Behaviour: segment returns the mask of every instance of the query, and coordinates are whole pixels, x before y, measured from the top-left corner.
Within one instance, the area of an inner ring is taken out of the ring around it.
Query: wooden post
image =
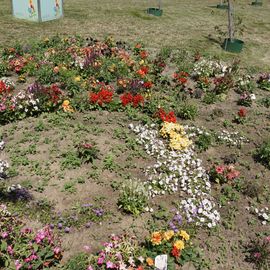
[[[159,11],[161,8],[161,0],[159,0]]]
[[[228,25],[229,37],[230,41],[232,41],[234,37],[234,31],[233,16],[233,11],[232,0],[228,0]]]

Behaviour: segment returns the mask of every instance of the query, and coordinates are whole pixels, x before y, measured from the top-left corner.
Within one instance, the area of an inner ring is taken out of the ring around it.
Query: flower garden
[[[144,48],[142,43],[129,44],[109,38],[98,40],[76,36],[56,36],[25,44],[18,44],[2,49],[0,59],[0,268],[14,270],[60,269],[64,270],[133,269],[270,269],[270,136],[270,72],[252,72],[237,61],[224,62],[218,59],[181,51],[163,50],[153,53]]]

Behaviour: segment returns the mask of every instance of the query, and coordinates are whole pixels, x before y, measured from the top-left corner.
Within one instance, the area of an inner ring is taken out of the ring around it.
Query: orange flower
[[[153,266],[154,264],[154,262],[152,258],[148,257],[146,260],[146,261],[148,265],[149,266]]]
[[[162,240],[162,236],[161,232],[153,232],[151,237],[151,241],[153,245],[160,245]]]

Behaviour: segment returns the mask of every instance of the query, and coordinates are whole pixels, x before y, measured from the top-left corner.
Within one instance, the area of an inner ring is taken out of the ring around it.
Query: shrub
[[[199,135],[197,141],[196,139],[195,144],[199,150],[200,151],[205,151],[211,146],[212,142],[212,136],[209,134],[204,134],[206,133]]]

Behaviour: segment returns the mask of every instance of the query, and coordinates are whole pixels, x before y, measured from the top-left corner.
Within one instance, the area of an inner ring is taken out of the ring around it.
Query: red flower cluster
[[[28,62],[27,59],[21,56],[20,57],[13,59],[9,62],[9,67],[10,65],[11,70],[13,70],[17,73],[21,73],[20,72],[22,69],[27,63]]]
[[[145,77],[149,70],[149,67],[145,66],[142,66],[137,72],[137,74],[141,76],[143,79]]]
[[[178,258],[180,255],[180,250],[178,249],[174,246],[171,252],[172,256],[175,256],[173,257]]]
[[[238,116],[242,118],[246,117],[247,111],[245,108],[240,108],[238,112]]]
[[[104,102],[105,103],[110,103],[112,101],[113,93],[113,92],[104,88],[103,88],[97,93],[90,93],[90,102],[96,104],[96,103],[100,106],[102,106]]]
[[[123,106],[127,106],[128,104],[132,104],[133,107],[136,107],[141,104],[142,105],[144,104],[144,100],[143,96],[139,94],[133,95],[130,93],[124,93],[124,94],[120,96],[121,101]]]
[[[52,85],[44,90],[45,94],[47,94],[49,98],[50,102],[51,102],[55,105],[62,101],[63,93],[63,91],[55,84]]]
[[[140,56],[143,60],[144,59],[148,57],[148,53],[144,50],[140,52]]]
[[[6,85],[1,79],[0,81],[0,95],[3,94],[10,92],[11,88],[10,90],[10,87],[6,86]]]
[[[173,78],[179,83],[182,85],[186,84],[187,83],[187,79],[189,75],[187,72],[182,71],[178,73],[174,73],[173,76]]]
[[[146,81],[148,82],[144,82],[143,87],[144,85],[144,88],[148,89],[152,88],[153,84],[151,81]]]
[[[169,122],[176,123],[177,120],[175,115],[173,111],[172,111],[168,113],[165,112],[164,109],[161,108],[157,111],[156,116],[159,118],[164,122]]]
[[[220,166],[216,166],[215,169],[216,173],[223,176],[224,177],[228,180],[232,180],[236,178],[240,175],[240,172],[235,169],[234,166],[230,165],[228,166],[222,165],[218,165]]]

